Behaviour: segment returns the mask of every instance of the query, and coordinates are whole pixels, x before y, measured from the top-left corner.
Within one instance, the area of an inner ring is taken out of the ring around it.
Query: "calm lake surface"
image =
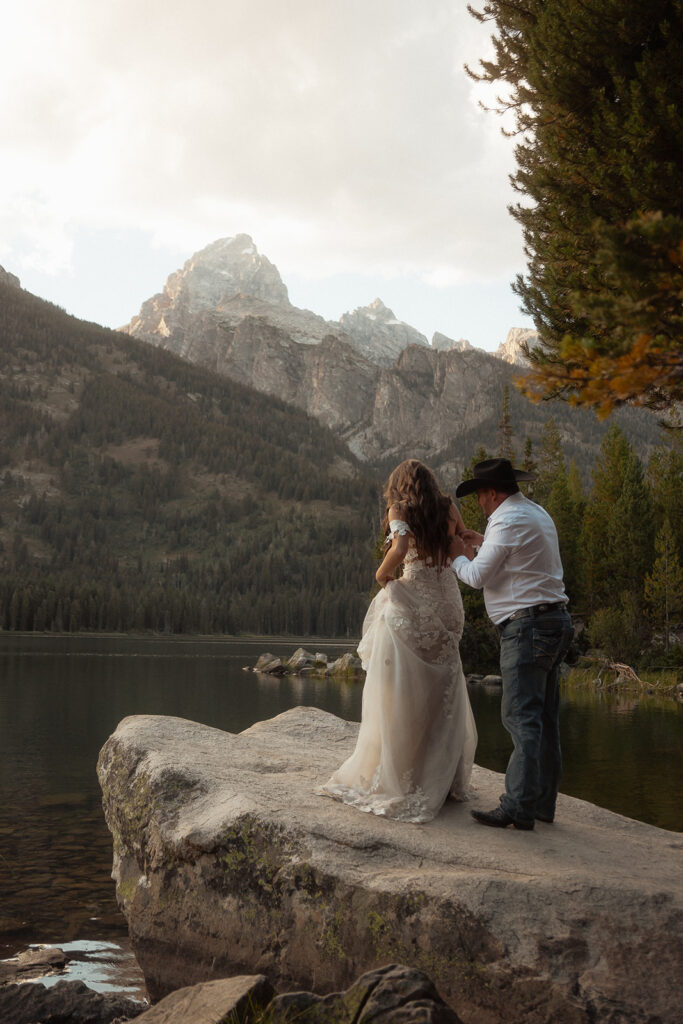
[[[116,906],[111,872],[112,842],[103,817],[95,768],[100,748],[122,718],[132,714],[162,714],[187,718],[235,733],[297,705],[314,705],[349,720],[360,720],[362,685],[304,678],[269,679],[242,671],[265,650],[288,657],[300,643],[260,638],[253,640],[148,639],[0,634],[0,959],[32,943],[79,944],[98,951],[112,943],[113,959],[126,952],[125,924]],[[665,829],[683,831],[680,781],[683,776],[683,705],[647,698],[565,695],[562,707],[562,730],[565,767],[562,791]],[[476,763],[503,772],[511,749],[499,719],[500,691],[474,687],[469,691],[480,735]],[[310,639],[302,645],[313,651],[325,651],[331,659],[356,645]]]

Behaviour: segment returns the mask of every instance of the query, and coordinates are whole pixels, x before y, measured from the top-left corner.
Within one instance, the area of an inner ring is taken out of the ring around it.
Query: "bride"
[[[386,508],[383,524],[388,550],[375,576],[382,588],[369,606],[358,651],[367,674],[363,693],[361,725],[355,750],[318,792],[372,813],[410,822],[425,822],[436,816],[448,795],[466,800],[477,737],[458,650],[465,618],[458,583],[447,556],[450,537],[465,527],[453,501],[441,492],[432,472],[415,458],[402,462],[391,474],[384,493]],[[403,575],[395,580],[395,572],[402,563]]]

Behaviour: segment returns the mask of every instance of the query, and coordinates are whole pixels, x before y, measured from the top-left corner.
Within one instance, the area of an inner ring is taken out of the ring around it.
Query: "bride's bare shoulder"
[[[392,504],[388,510],[388,516],[389,520],[400,520],[407,521],[407,502],[397,502]]]

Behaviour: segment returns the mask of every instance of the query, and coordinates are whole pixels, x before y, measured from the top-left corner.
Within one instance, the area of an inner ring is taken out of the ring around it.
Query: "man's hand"
[[[484,539],[483,535],[473,530],[466,529],[461,532],[461,537],[466,541],[467,541],[474,546],[479,547],[483,544]]]
[[[457,556],[464,555],[471,561],[475,556],[472,543],[467,535],[473,531],[464,531],[460,534],[457,534],[451,538],[449,546],[449,556],[452,562]]]

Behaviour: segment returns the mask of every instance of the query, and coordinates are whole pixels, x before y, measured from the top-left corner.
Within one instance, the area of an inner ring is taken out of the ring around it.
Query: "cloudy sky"
[[[501,135],[499,118],[478,108],[492,93],[466,77],[462,66],[490,53],[489,30],[466,12],[465,0],[144,0],[24,0],[5,7],[0,38],[0,139],[0,264],[21,278],[23,286],[81,317],[111,326],[123,325],[191,254],[215,239],[245,232],[277,266],[294,303],[332,319],[379,296],[398,316],[430,337],[436,331],[494,349],[512,326],[531,326],[509,284],[524,265],[520,232],[506,207],[515,198],[507,179],[514,166],[513,143]]]

